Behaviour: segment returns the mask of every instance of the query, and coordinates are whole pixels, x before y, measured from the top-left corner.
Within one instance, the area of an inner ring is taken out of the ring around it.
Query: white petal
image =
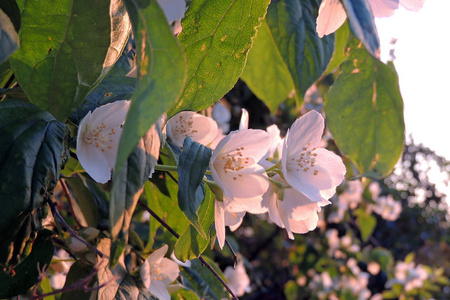
[[[245,147],[240,151],[244,157],[252,157],[256,162],[262,159],[267,152],[268,148],[270,144],[270,138],[266,132],[262,130],[248,129],[249,130],[235,131],[229,134],[230,138],[226,141],[226,145],[222,144],[223,139],[217,147],[216,150],[221,149],[220,144],[224,147],[219,151],[224,154],[234,152],[238,148]]]
[[[154,251],[148,258],[149,263],[152,264],[160,264],[161,262],[168,250],[168,246],[166,243],[165,245]]]
[[[153,280],[150,285],[148,289],[151,294],[161,300],[170,300],[170,295],[167,289],[167,285],[162,282],[163,281],[157,280]]]
[[[226,202],[227,208],[228,211],[233,212],[241,212],[245,211],[254,214],[259,214],[266,213],[267,211],[267,207],[262,204],[262,199],[259,195],[258,197],[252,198],[233,198],[230,202]]]
[[[405,8],[408,10],[415,11],[419,11],[423,7],[425,0],[400,0],[400,4]]]
[[[328,35],[334,32],[345,22],[346,18],[346,13],[340,1],[338,0],[323,0],[320,6],[317,21],[316,31],[321,39],[324,35]]]
[[[215,200],[215,226],[217,238],[220,247],[222,250],[225,243],[225,223],[224,218],[225,210],[223,201],[221,201]]]
[[[317,227],[318,220],[318,216],[317,212],[315,213],[310,215],[310,217],[306,219],[297,221],[295,220],[289,219],[289,223],[291,231],[295,233],[302,234],[306,233],[313,230]]]
[[[243,109],[242,108],[242,113],[239,126],[239,130],[246,130],[248,129],[249,119],[249,115],[247,110]]]
[[[182,19],[184,16],[186,7],[186,3],[185,0],[157,0],[159,6],[160,6],[164,13],[166,17],[169,24],[172,24],[175,20]]]
[[[143,283],[146,288],[148,289],[151,283],[150,264],[147,258],[141,267],[140,272],[140,276]]]
[[[399,0],[369,0],[369,4],[371,8],[374,17],[387,17],[392,16],[399,5]]]
[[[287,141],[287,149],[283,149],[283,158],[292,155],[298,155],[302,152],[304,147],[317,147],[321,140],[323,134],[324,128],[324,120],[321,114],[314,110],[307,113],[300,118],[296,120],[290,128],[289,132],[289,136],[284,137]],[[285,156],[286,150],[287,152]]]
[[[231,231],[234,231],[241,225],[246,212],[245,211],[241,212],[231,212],[225,211],[224,216],[225,225],[230,227]]]
[[[105,183],[111,179],[111,170],[105,157],[100,151],[91,144],[87,144],[86,142],[82,141],[77,141],[77,148],[76,152],[78,160],[86,172],[91,176],[94,181],[101,183]]]
[[[278,151],[278,159],[281,159],[282,154],[283,140],[280,135],[280,131],[277,125],[275,124],[274,124],[266,128],[266,130],[271,140],[271,143],[269,147],[269,158],[273,158],[276,151]]]
[[[180,272],[179,265],[175,262],[167,258],[163,258],[160,265],[161,267],[161,273],[167,277],[163,277],[163,282],[167,285],[171,283],[178,277]]]
[[[283,201],[281,201],[281,205],[280,209],[282,209],[284,214],[290,219],[297,220],[303,220],[309,218],[313,214],[317,214],[319,207],[317,203],[311,201],[308,197],[292,188],[285,188],[284,191]]]
[[[250,198],[261,197],[266,192],[269,186],[269,182],[266,174],[262,172],[263,168],[261,166],[261,170],[255,167],[253,168],[249,168],[236,172],[220,173],[221,186],[225,195],[232,198]]]
[[[291,230],[288,216],[284,213],[283,209],[278,210],[280,218],[287,232],[289,239],[294,240],[294,238],[293,234]],[[282,207],[282,201],[281,201],[277,199],[277,205],[280,209]]]
[[[277,201],[277,196],[274,192],[271,184],[268,190],[264,195],[263,198],[263,205],[268,207],[268,212],[270,220],[275,223],[278,227],[284,228],[284,225],[282,221],[278,210]]]

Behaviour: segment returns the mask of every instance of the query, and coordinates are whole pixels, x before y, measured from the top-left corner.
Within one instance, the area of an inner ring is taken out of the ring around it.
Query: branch
[[[162,225],[174,236],[178,239],[181,236],[163,220],[154,212],[143,202],[140,200],[138,200],[139,205],[142,207]],[[199,254],[199,259],[202,263],[202,264],[208,268],[227,290],[230,294],[235,300],[239,300],[238,298],[227,284],[221,277],[204,258],[200,255]]]
[[[47,199],[47,201],[51,209],[53,216],[56,221],[57,219],[59,223],[64,226],[70,235],[72,237],[76,239],[82,243],[87,246],[87,248],[94,252],[102,258],[107,257],[103,253],[89,243],[79,236],[78,235],[66,222],[57,209],[56,204],[56,203],[49,199]]]

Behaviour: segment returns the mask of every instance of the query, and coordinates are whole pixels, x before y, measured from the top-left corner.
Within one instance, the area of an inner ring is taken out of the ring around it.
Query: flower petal
[[[215,225],[217,240],[221,249],[223,249],[223,247],[225,243],[225,221],[224,219],[225,209],[223,201],[215,200]]]
[[[227,174],[221,173],[220,176],[221,186],[225,195],[232,198],[248,198],[261,197],[267,190],[269,186],[269,182],[266,174],[258,170],[254,171],[256,168],[249,169],[243,170],[239,173],[235,172],[228,172]],[[262,171],[264,169],[261,167]]]
[[[324,128],[324,120],[321,114],[316,111],[312,110],[301,117],[294,122],[289,131],[289,136],[284,137],[287,141],[287,149],[283,149],[283,158],[291,155],[298,155],[302,152],[304,147],[317,147],[321,140],[323,134]]]
[[[77,157],[80,163],[86,172],[91,176],[94,181],[101,183],[105,183],[111,179],[111,170],[105,157],[98,149],[88,144],[83,141],[78,141],[76,151]]]
[[[160,264],[161,262],[168,250],[168,245],[166,244],[161,247],[153,252],[147,259],[148,260],[150,264]]]
[[[298,220],[304,220],[308,218],[313,214],[317,214],[319,207],[317,203],[312,201],[307,197],[303,194],[292,188],[285,188],[284,191],[283,201],[281,201],[281,208],[279,205],[279,209],[283,210],[283,212],[289,219]]]
[[[161,267],[161,273],[167,277],[163,277],[162,281],[167,285],[171,283],[178,277],[180,272],[179,265],[175,262],[170,259],[166,258],[163,258],[160,265]]]
[[[164,13],[169,24],[171,24],[176,20],[181,19],[183,18],[185,14],[186,4],[185,0],[157,0],[158,5],[160,6]]]
[[[262,204],[263,206],[267,206],[270,220],[280,227],[283,228],[285,227],[282,221],[278,210],[277,201],[277,196],[274,192],[271,184],[268,190],[263,196],[263,200]]]
[[[141,267],[140,272],[140,276],[143,283],[146,288],[148,289],[151,283],[151,278],[150,269],[151,271],[150,264],[148,258],[147,258]]]
[[[242,112],[239,126],[239,130],[246,130],[248,129],[249,119],[249,115],[247,110],[243,109],[242,108]]]
[[[229,212],[225,210],[224,218],[225,222],[225,225],[230,227],[231,231],[234,231],[241,225],[246,212],[245,211],[239,212]]]
[[[392,16],[399,5],[399,0],[369,0],[369,4],[371,8],[374,17],[387,17]]]
[[[295,220],[289,219],[289,225],[292,232],[299,234],[303,234],[313,230],[317,227],[317,225],[319,218],[317,212],[316,212],[306,219],[302,220]]]
[[[423,7],[425,0],[400,0],[400,4],[405,8],[408,10],[415,11],[419,11]]]
[[[241,212],[245,211],[254,214],[259,214],[266,213],[267,211],[267,207],[262,205],[262,199],[260,196],[253,198],[234,198],[230,200],[232,201],[226,202],[227,211],[234,212]]]
[[[334,32],[345,22],[346,18],[346,13],[340,1],[338,0],[323,0],[320,6],[318,15],[316,23],[317,23],[316,30],[321,39],[324,35],[328,35]]]
[[[289,239],[294,240],[294,237],[290,227],[289,219],[287,215],[285,214],[283,209],[278,209],[279,215],[282,222],[287,232]],[[282,207],[282,201],[281,201],[277,199],[276,202],[278,207]]]
[[[153,280],[148,288],[149,291],[152,295],[161,300],[170,300],[170,295],[167,289],[167,285],[163,282],[159,280]]]

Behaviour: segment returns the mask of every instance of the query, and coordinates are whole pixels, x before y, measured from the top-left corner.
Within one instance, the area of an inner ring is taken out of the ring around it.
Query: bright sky
[[[400,8],[391,18],[376,19],[382,50],[382,60],[388,58],[391,38],[397,39],[394,49],[396,58],[394,62],[399,76],[400,86],[404,102],[405,112],[406,135],[412,134],[415,142],[421,143],[450,160],[450,34],[447,30],[450,30],[450,0],[426,0],[422,10],[418,12],[413,12]],[[439,189],[450,196],[450,187],[444,187],[436,177]],[[448,202],[450,205],[450,197],[447,197]]]
[[[412,134],[415,141],[423,144],[450,160],[450,72],[450,18],[450,0],[426,0],[422,10],[418,12],[412,12],[401,8],[390,18],[377,19],[377,25],[382,46],[382,57],[387,57],[390,47],[389,43],[392,37],[398,39],[395,48],[395,59],[394,63],[399,74],[400,86],[405,105],[406,135]]]

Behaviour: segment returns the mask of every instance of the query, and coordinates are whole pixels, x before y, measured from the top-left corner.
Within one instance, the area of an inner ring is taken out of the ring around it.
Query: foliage
[[[435,259],[448,254],[448,209],[439,190],[427,176],[425,162],[432,160],[449,179],[449,163],[425,147],[405,143],[402,100],[394,67],[379,60],[379,45],[373,14],[366,0],[342,0],[348,20],[338,31],[320,38],[315,27],[326,0],[223,0],[159,1],[118,0],[85,2],[72,0],[40,1],[5,0],[0,5],[0,236],[0,298],[24,295],[36,299],[151,299],[157,296],[163,299],[225,299],[238,296],[247,299],[367,298],[377,294],[385,298],[446,297],[450,266]],[[209,118],[220,99],[231,118],[220,121]],[[239,260],[239,272],[221,271]],[[197,113],[177,115],[180,111],[202,111],[199,118]],[[202,132],[210,132],[208,141],[198,138]],[[105,179],[96,183],[93,169]],[[227,236],[225,248],[226,225],[236,234]],[[234,131],[216,129],[225,124]],[[178,20],[167,22],[172,15],[178,15]]]

